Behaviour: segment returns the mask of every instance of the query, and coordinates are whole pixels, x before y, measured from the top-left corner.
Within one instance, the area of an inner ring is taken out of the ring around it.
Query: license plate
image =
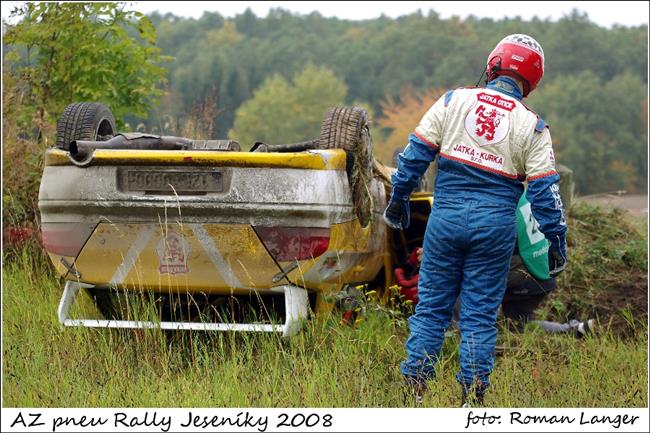
[[[223,172],[215,170],[207,171],[181,171],[134,169],[128,169],[119,171],[120,183],[122,189],[128,191],[165,194],[184,193],[192,193],[196,194],[216,192],[224,192]]]

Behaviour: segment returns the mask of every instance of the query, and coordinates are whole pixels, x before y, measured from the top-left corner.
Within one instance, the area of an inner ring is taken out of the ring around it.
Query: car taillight
[[[79,253],[95,228],[96,224],[78,223],[42,223],[41,229],[43,244],[46,250],[51,253],[65,256],[76,257]]]
[[[329,248],[330,228],[281,227],[253,227],[267,249],[276,261],[282,261],[303,260],[320,256]]]

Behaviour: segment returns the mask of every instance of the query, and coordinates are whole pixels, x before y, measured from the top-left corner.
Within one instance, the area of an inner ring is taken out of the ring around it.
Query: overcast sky
[[[648,23],[649,3],[644,1],[595,2],[591,1],[520,1],[506,2],[484,1],[441,1],[419,2],[412,1],[392,2],[375,1],[371,2],[345,2],[339,1],[287,2],[205,1],[143,1],[131,3],[131,8],[146,13],[157,10],[163,13],[171,12],[178,16],[199,18],[204,11],[215,11],[228,17],[241,13],[250,7],[257,16],[265,17],[271,8],[280,7],[303,15],[317,10],[322,16],[356,20],[375,18],[383,14],[392,17],[408,14],[421,9],[424,14],[433,8],[443,19],[455,15],[465,17],[471,14],[481,18],[497,18],[520,16],[527,21],[535,16],[543,19],[548,18],[556,20],[569,13],[574,8],[587,13],[592,21],[602,26],[609,27],[615,24],[634,26]],[[15,2],[6,2],[2,1],[2,17],[7,18]]]

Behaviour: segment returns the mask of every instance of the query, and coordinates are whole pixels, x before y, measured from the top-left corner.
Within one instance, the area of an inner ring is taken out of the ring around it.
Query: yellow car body
[[[299,323],[312,312],[321,313],[332,308],[329,295],[366,282],[374,288],[385,289],[393,284],[393,269],[422,238],[431,202],[430,194],[415,193],[412,200],[413,226],[403,233],[390,230],[381,218],[390,189],[390,169],[373,160],[365,111],[344,106],[329,111],[321,131],[321,141],[277,146],[242,153],[234,142],[192,140],[179,137],[163,137],[146,134],[114,134],[113,116],[105,107],[94,103],[70,104],[59,123],[58,147],[47,150],[39,194],[43,244],[54,266],[66,282],[59,308],[59,319],[64,325],[105,327],[264,331],[279,331],[288,336],[297,331]],[[149,296],[163,313],[159,322],[129,316],[118,302],[121,295]],[[105,319],[72,318],[69,311],[79,291],[84,289],[89,292]],[[77,120],[88,110],[94,110],[97,129],[87,130],[94,124]],[[97,141],[82,141],[78,134],[94,137],[110,137]],[[248,309],[256,310],[274,324],[248,313]]]
[[[392,270],[395,253],[391,251],[390,231],[381,218],[386,202],[387,188],[379,175],[373,177],[369,186],[372,196],[372,216],[369,224],[363,228],[355,214],[346,171],[346,152],[339,149],[284,153],[96,149],[91,160],[80,165],[61,149],[49,149],[47,153],[39,198],[44,244],[56,269],[69,283],[67,289],[75,293],[80,288],[103,290],[226,296],[262,296],[278,292],[278,288],[293,287],[306,291],[310,309],[318,313],[332,308],[324,296],[342,290],[345,286],[374,282],[386,287],[392,284]],[[198,192],[167,190],[158,186],[169,179],[195,185]],[[92,322],[61,317],[71,302],[69,296],[61,302],[60,317],[65,324],[92,326]],[[201,190],[201,182],[215,173],[220,173],[219,188]],[[413,197],[430,203],[430,194]],[[154,191],[147,191],[148,184],[158,185]],[[97,321],[99,326],[110,326],[109,322]]]

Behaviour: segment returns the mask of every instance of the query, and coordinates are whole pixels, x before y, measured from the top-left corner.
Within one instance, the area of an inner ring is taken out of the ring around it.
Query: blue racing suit
[[[498,309],[504,294],[515,237],[515,209],[524,189],[522,181],[528,180],[527,197],[541,230],[560,254],[566,258],[565,243],[566,224],[558,187],[559,176],[555,169],[549,130],[543,120],[521,103],[521,91],[510,77],[499,76],[482,88],[462,88],[449,91],[431,107],[409,139],[408,145],[398,158],[398,170],[392,177],[392,195],[385,214],[386,223],[396,228],[408,226],[408,202],[409,196],[432,161],[439,155],[433,207],[426,229],[418,289],[419,301],[414,313],[409,320],[410,334],[406,344],[407,358],[400,366],[404,376],[419,380],[433,377],[435,364],[443,342],[445,329],[449,326],[455,301],[460,296],[461,369],[456,378],[467,390],[473,383],[487,387],[493,364],[493,353],[497,337],[496,322]],[[401,221],[390,217],[391,204],[398,204],[405,216]]]

